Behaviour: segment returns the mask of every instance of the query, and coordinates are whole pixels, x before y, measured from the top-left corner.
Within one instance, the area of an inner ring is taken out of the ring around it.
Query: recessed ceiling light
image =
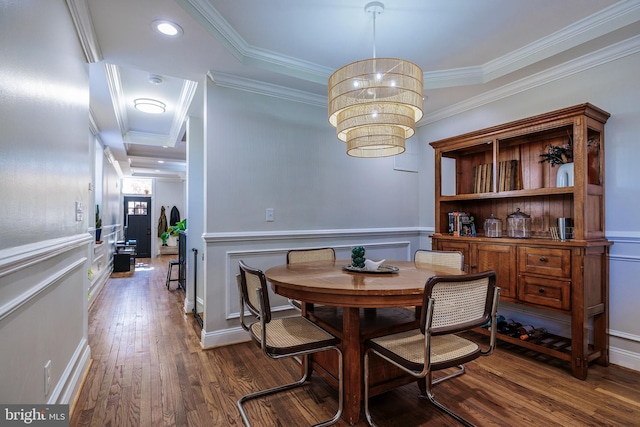
[[[180,37],[183,33],[183,29],[179,25],[169,21],[165,20],[157,20],[153,21],[153,25],[154,29],[162,34],[172,37]]]
[[[164,161],[162,160],[158,160],[158,163],[163,164],[164,164]]]
[[[160,101],[152,99],[146,98],[139,98],[134,100],[134,105],[137,110],[147,113],[156,114],[160,114],[165,112],[166,108],[166,104]]]

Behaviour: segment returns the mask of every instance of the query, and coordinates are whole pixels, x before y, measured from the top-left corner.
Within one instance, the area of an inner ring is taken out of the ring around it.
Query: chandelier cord
[[[373,20],[373,57],[375,60],[376,56],[376,11],[374,10],[372,10]]]

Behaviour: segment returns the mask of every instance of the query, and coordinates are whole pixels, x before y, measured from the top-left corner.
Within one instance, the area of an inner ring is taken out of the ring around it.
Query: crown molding
[[[597,13],[587,17],[504,56],[488,62],[482,66],[483,72],[483,83],[490,81],[549,58],[554,55],[568,50],[589,41],[622,28],[627,25],[640,21],[640,3],[634,0],[623,0]]]
[[[78,36],[86,58],[89,64],[101,61],[103,59],[101,51],[90,14],[87,0],[67,0],[67,5],[73,20],[76,30]]]
[[[89,129],[93,136],[97,138],[100,132],[99,128],[95,120],[95,116],[92,109],[90,107],[89,112]]]
[[[190,80],[184,80],[178,103],[176,106],[176,112],[173,117],[172,123],[169,135],[170,142],[169,146],[174,147],[178,141],[181,134],[182,127],[186,119],[189,109],[189,108],[197,89],[198,83]]]
[[[522,48],[480,65],[462,68],[424,72],[425,87],[434,88],[441,88],[485,83],[526,67],[630,24],[640,21],[640,3],[634,0],[623,0],[552,34],[544,37]],[[258,67],[282,74],[318,83],[325,84],[334,70],[309,62],[290,57],[249,45],[207,0],[176,0],[180,5],[206,28],[208,32],[221,42],[234,57],[244,64]]]
[[[618,59],[640,52],[640,35],[606,47],[575,59],[489,91],[442,109],[429,113],[416,125],[420,127],[513,95],[551,82]],[[327,108],[327,101],[326,97],[254,80],[242,78],[227,74],[210,71],[206,74],[216,85],[249,92]],[[474,71],[470,69],[466,77],[462,73],[459,78],[470,78]]]
[[[423,126],[508,97],[571,75],[579,73],[591,68],[605,64],[630,55],[640,53],[640,36],[636,36],[567,62],[497,88],[431,113],[425,116],[417,126]]]
[[[112,64],[105,63],[105,73],[111,97],[114,104],[114,113],[124,141],[128,143],[132,143],[148,145],[157,145],[174,147],[180,137],[182,126],[187,116],[190,104],[197,90],[198,83],[190,80],[185,80],[182,87],[178,102],[175,108],[176,112],[173,117],[171,127],[168,135],[164,134],[156,134],[132,131],[129,128],[126,99],[123,91],[119,67]]]
[[[327,97],[268,83],[217,72],[209,71],[206,76],[215,84],[219,86],[240,90],[262,95],[279,98],[286,100],[327,108]]]
[[[207,0],[175,0],[179,5],[196,20],[201,23],[206,30],[221,43],[225,46],[227,50],[243,64],[261,68],[281,74],[321,84],[326,84],[329,76],[336,70],[310,62],[305,61],[253,46],[247,43]]]
[[[111,98],[113,102],[114,111],[118,125],[123,136],[126,134],[129,128],[127,112],[126,111],[126,103],[121,82],[119,67],[112,64],[105,63],[104,65],[105,73],[110,93]]]
[[[169,135],[163,134],[158,134],[147,132],[132,131],[128,130],[123,136],[123,140],[125,143],[157,146],[164,146],[173,147],[175,144],[175,140],[171,140]]]

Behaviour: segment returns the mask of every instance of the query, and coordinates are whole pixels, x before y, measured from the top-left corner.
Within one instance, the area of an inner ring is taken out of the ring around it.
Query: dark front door
[[[139,196],[125,196],[124,201],[126,233],[126,240],[136,240],[137,246],[137,257],[144,258],[151,258],[151,198]]]

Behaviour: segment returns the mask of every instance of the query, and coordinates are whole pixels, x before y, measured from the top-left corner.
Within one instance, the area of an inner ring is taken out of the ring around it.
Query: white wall
[[[605,127],[606,179],[605,183],[606,201],[606,236],[615,243],[611,248],[610,265],[610,327],[611,361],[640,371],[640,313],[636,307],[640,298],[640,286],[637,279],[640,275],[640,222],[635,220],[635,212],[640,211],[640,196],[638,160],[640,156],[640,145],[637,140],[640,133],[640,56],[639,39],[628,43],[631,54],[507,97],[502,98],[470,110],[419,128],[419,139],[425,143],[425,156],[431,156],[430,162],[424,164],[423,179],[433,181],[433,150],[426,143],[448,137],[577,104],[589,102],[612,114]],[[433,227],[432,195],[421,199],[420,222]],[[545,323],[556,319],[539,312],[537,322],[543,326],[552,326]],[[569,324],[565,323],[559,333],[568,332]]]
[[[418,244],[418,174],[394,170],[394,158],[362,159],[347,157],[344,143],[336,138],[334,129],[328,124],[326,108],[288,101],[215,86],[208,80],[206,89],[205,160],[205,239],[207,243],[205,261],[205,334],[228,330],[239,325],[233,314],[238,312],[235,279],[238,255],[260,267],[283,263],[288,248],[367,244],[382,244],[381,254],[388,250],[394,258],[409,259]],[[275,222],[265,222],[265,208],[275,208]]]
[[[205,283],[204,266],[204,257],[205,249],[202,237],[204,230],[205,201],[203,196],[206,190],[203,185],[205,172],[204,151],[204,120],[200,117],[189,117],[187,124],[187,176],[190,183],[187,194],[187,211],[189,216],[187,232],[187,240],[186,257],[187,266],[185,312],[191,312],[196,305],[199,313],[203,312]],[[198,252],[198,260],[195,264],[193,248]],[[197,281],[197,289],[194,293],[194,280]]]
[[[0,230],[0,403],[70,403],[91,360],[87,339],[87,284],[88,256],[94,236],[88,233],[89,217],[93,215],[93,198],[89,192],[93,148],[89,136],[89,96],[88,71],[65,0],[31,1],[0,1],[0,156],[0,214],[5,225]],[[49,393],[44,392],[44,365],[51,360]],[[85,216],[76,219],[75,202],[83,203]]]
[[[162,206],[165,206],[165,214],[167,221],[167,225],[170,225],[170,216],[171,210],[175,205],[180,213],[180,220],[186,219],[186,210],[185,195],[186,183],[182,180],[167,180],[155,179],[152,206],[152,215],[151,219],[152,225],[152,243],[151,252],[153,257],[158,253],[162,242],[157,233],[158,227],[158,222],[160,215]],[[168,243],[171,245],[177,245],[177,238],[172,237]]]

